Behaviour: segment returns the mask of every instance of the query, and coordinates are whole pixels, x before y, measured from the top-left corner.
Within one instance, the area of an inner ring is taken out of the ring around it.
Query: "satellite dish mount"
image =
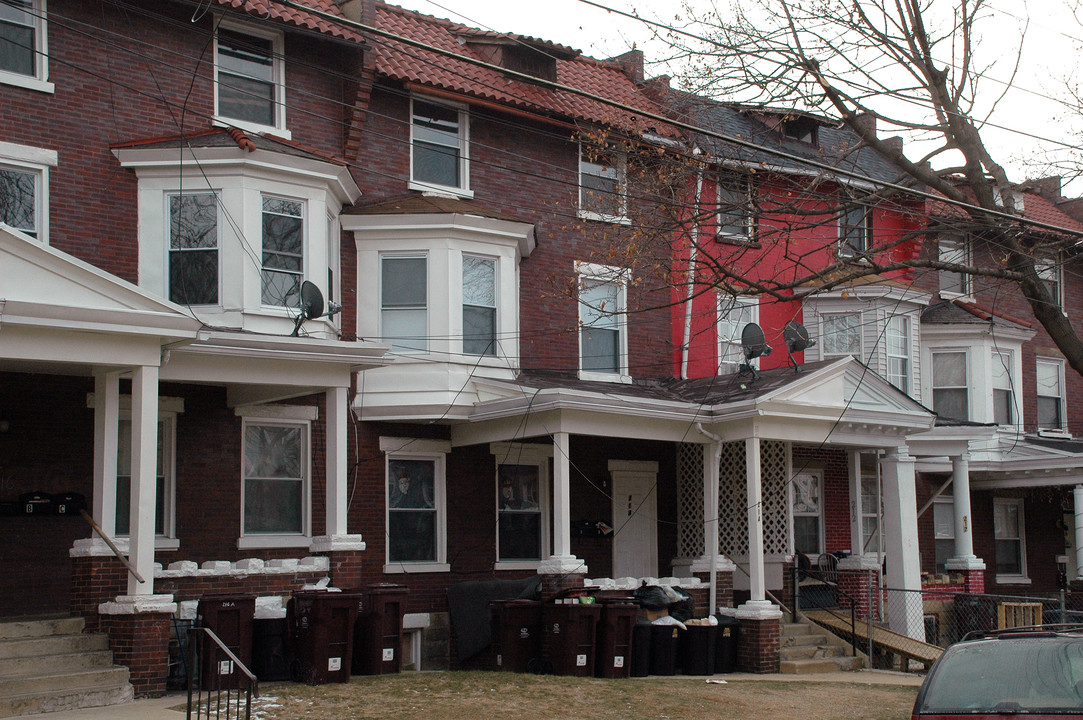
[[[322,316],[330,317],[342,310],[341,305],[333,302],[327,303],[327,310],[325,314],[325,304],[323,294],[315,284],[309,281],[305,281],[301,284],[300,295],[299,311],[291,337],[298,337],[301,326],[305,321],[318,318]]]
[[[795,374],[803,371],[794,358],[793,354],[804,350],[814,345],[815,341],[811,340],[808,332],[804,325],[795,321],[791,320],[784,326],[783,335],[786,343],[789,358],[795,369]]]
[[[772,347],[766,343],[765,335],[761,327],[755,323],[750,323],[742,329],[741,342],[742,349],[746,362],[739,367],[739,374],[751,374],[753,381],[759,378],[756,368],[752,365],[752,360],[759,357],[771,355]]]

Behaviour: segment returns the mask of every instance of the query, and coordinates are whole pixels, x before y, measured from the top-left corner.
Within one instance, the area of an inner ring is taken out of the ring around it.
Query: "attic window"
[[[810,145],[817,145],[817,124],[814,119],[806,117],[792,117],[781,122],[780,130],[785,138]]]

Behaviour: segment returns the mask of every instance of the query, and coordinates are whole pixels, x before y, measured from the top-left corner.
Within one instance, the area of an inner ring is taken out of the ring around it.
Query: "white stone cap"
[[[86,557],[113,556],[114,552],[100,536],[95,535],[89,538],[76,539],[69,551],[69,557]],[[129,538],[115,538],[114,543],[124,556],[129,555]]]
[[[407,613],[403,615],[402,626],[403,630],[411,630],[428,628],[431,624],[431,618],[430,613]]]
[[[100,604],[98,608],[99,614],[106,615],[117,615],[162,613],[175,614],[178,609],[177,603],[173,602],[173,594],[165,594],[163,595],[125,595],[119,596],[113,601]]]
[[[680,578],[674,577],[660,578],[646,577],[648,578],[624,577],[620,578],[589,578],[584,580],[584,587],[595,587],[601,590],[633,590],[645,584],[649,585],[688,588],[704,586],[708,584],[695,577]]]
[[[839,560],[837,566],[837,570],[876,570],[880,568],[880,563],[877,555],[867,554],[862,555],[852,555]]]
[[[945,570],[955,571],[986,570],[986,565],[982,559],[972,555],[971,556],[955,557],[950,558],[945,561]]]
[[[552,556],[540,563],[538,569],[538,574],[566,574],[570,573],[581,574],[585,574],[588,570],[587,566],[584,561],[574,556],[569,555],[567,556]]]
[[[310,549],[313,552],[356,551],[365,551],[366,545],[361,534],[337,534],[333,535],[316,536],[312,538]]]
[[[740,620],[775,620],[783,618],[783,614],[780,608],[768,600],[754,601],[751,600],[737,607],[733,616]]]

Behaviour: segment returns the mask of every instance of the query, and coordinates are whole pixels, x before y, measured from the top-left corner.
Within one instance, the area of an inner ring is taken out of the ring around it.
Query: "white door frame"
[[[658,573],[657,508],[657,485],[658,463],[653,461],[641,461],[609,460],[608,467],[612,480],[612,517],[614,524],[614,535],[612,550],[613,576],[617,575],[617,562],[620,549],[621,537],[618,519],[624,511],[620,507],[621,488],[622,484],[640,482],[648,484],[650,489],[642,503],[635,512],[649,518],[649,571],[646,576],[657,577]]]

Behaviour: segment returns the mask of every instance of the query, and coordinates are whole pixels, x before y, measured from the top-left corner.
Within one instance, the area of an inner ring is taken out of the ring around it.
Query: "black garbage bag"
[[[670,607],[673,601],[670,595],[661,586],[647,585],[645,583],[633,592],[633,596],[641,607],[648,610],[661,610]]]
[[[695,601],[692,595],[686,591],[680,588],[672,588],[672,591],[680,598],[669,606],[669,615],[675,619],[684,622],[694,617],[695,613]]]

